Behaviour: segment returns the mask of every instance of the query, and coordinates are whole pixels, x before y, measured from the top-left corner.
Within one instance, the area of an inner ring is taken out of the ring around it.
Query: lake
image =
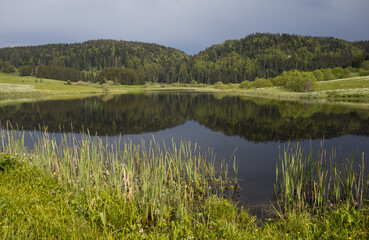
[[[272,200],[274,193],[276,163],[280,154],[288,145],[292,146],[297,143],[305,149],[319,150],[322,143],[327,150],[335,149],[338,156],[347,156],[367,151],[369,147],[369,110],[358,106],[340,104],[281,101],[264,99],[229,96],[223,97],[211,94],[197,93],[159,92],[155,93],[98,96],[80,99],[35,101],[30,103],[2,104],[0,108],[0,120],[2,124],[9,121],[15,126],[26,131],[40,130],[47,126],[47,130],[57,136],[62,132],[79,134],[88,130],[91,135],[105,136],[108,141],[113,141],[121,136],[123,140],[139,144],[143,140],[148,143],[153,138],[168,145],[173,138],[177,143],[181,140],[197,143],[200,153],[210,148],[216,153],[217,159],[230,159],[235,156],[239,165],[240,193],[240,202],[250,204],[257,204]],[[26,137],[26,144],[32,145],[31,138]]]

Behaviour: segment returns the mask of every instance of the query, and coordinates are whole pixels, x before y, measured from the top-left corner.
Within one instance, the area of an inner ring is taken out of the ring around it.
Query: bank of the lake
[[[326,101],[335,102],[340,102],[369,103],[369,76],[317,82],[313,90],[306,92],[295,92],[289,91],[282,87],[255,88],[247,89],[243,89],[239,88],[239,84],[218,84],[214,85],[198,84],[181,84],[177,83],[171,84],[148,83],[144,85],[114,85],[113,83],[101,84],[95,84],[83,82],[76,82],[68,84],[64,81],[45,79],[41,79],[34,77],[20,77],[18,73],[8,74],[0,73],[0,99],[39,98],[69,98],[73,96],[77,98],[94,95],[109,94],[120,94],[153,91],[188,91],[213,93],[219,96],[231,95],[240,96],[257,97],[284,100]]]

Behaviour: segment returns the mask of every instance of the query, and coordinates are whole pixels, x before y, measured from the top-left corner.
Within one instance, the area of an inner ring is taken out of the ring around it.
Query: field
[[[369,76],[365,76],[363,77],[358,77],[343,79],[324,81],[318,83],[315,89],[315,91],[339,90],[346,89],[369,89]]]

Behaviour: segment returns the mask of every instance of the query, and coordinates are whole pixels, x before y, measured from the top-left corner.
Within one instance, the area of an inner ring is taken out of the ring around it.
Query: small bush
[[[331,80],[335,78],[334,74],[333,74],[331,69],[327,68],[329,69],[321,69],[322,72],[324,76],[323,79],[324,81]]]
[[[358,72],[359,76],[365,76],[369,75],[369,70],[364,70],[362,67]]]
[[[118,85],[116,84],[115,83],[115,82],[111,80],[108,80],[107,83],[109,85]],[[118,83],[119,85],[119,82]]]
[[[230,86],[226,84],[222,84],[220,85],[216,85],[216,88],[226,90],[224,89],[229,89]]]
[[[324,79],[324,73],[323,75],[322,71],[318,70],[315,70],[313,73],[317,81],[323,81]]]
[[[270,80],[261,78],[256,78],[255,81],[252,82],[252,87],[257,88],[264,88],[273,86],[272,82]]]
[[[337,79],[339,79],[347,77],[347,73],[345,72],[343,68],[339,67],[334,68],[332,70],[333,75],[334,73],[334,78]]]
[[[369,70],[369,60],[366,61],[365,61],[361,64],[361,68],[363,68],[365,70]]]
[[[244,89],[249,89],[251,87],[251,83],[247,80],[246,80],[242,82],[241,82],[239,86],[239,88]]]
[[[313,88],[315,83],[312,79],[304,77],[304,78],[291,79],[286,83],[285,88],[292,91],[297,92],[307,92]]]
[[[198,83],[194,80],[193,80],[189,83],[192,85],[198,85]]]

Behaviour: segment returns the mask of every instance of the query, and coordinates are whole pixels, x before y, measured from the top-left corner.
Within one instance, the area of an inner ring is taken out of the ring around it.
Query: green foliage
[[[195,86],[199,84],[194,80],[191,80],[191,84],[190,82],[191,85],[195,85]]]
[[[329,68],[327,69],[321,69],[322,72],[324,76],[323,79],[324,81],[331,80],[335,78],[333,72],[332,74],[332,70]]]
[[[283,72],[280,76],[278,76],[270,81],[277,86],[282,86],[289,90],[297,92],[306,92],[312,89],[316,80],[315,74],[312,72],[302,72],[302,73],[296,70],[294,71]]]
[[[251,83],[251,87],[258,88],[264,88],[273,86],[272,82],[269,80],[267,79],[257,78],[252,82]]]
[[[297,70],[302,71],[312,71],[316,69],[352,66],[357,67],[357,62],[361,63],[368,52],[367,43],[352,43],[332,38],[312,37],[284,34],[267,34],[255,33],[238,40],[230,40],[218,45],[208,48],[194,56],[189,56],[178,50],[154,44],[108,40],[89,41],[77,44],[52,44],[39,46],[6,48],[0,49],[0,59],[7,61],[19,68],[21,75],[34,76],[38,73],[34,67],[27,66],[54,66],[70,68],[80,72],[78,77],[68,77],[73,81],[79,80],[97,82],[96,75],[102,70],[108,68],[120,68],[133,69],[143,74],[145,81],[163,83],[189,83],[193,80],[199,83],[212,84],[222,80],[225,84],[232,83],[240,83],[246,79],[253,81],[256,77],[263,78],[273,78],[281,74],[285,71]],[[327,80],[335,78],[322,71],[324,75],[323,79]],[[63,80],[59,73],[55,71],[53,79],[59,79]],[[337,69],[337,77],[342,77],[344,73]],[[71,72],[71,70],[63,69],[63,72]],[[319,82],[322,76],[316,76]]]
[[[285,86],[286,89],[297,92],[307,92],[313,88],[314,86],[314,80],[310,79],[312,78],[303,77],[299,77],[299,78],[294,79],[287,82]]]
[[[287,82],[290,82],[294,80],[295,79],[299,78],[301,75],[302,74],[298,71],[297,70],[293,71],[285,71],[280,75],[274,78],[270,79],[270,81],[274,84],[272,85],[279,86],[286,86]]]
[[[99,73],[98,78],[102,79],[118,81],[117,82],[123,85],[143,85],[145,82],[144,75],[138,71],[134,70],[135,69],[123,68],[114,67],[110,67],[104,69]]]
[[[365,70],[369,70],[369,60],[365,60],[367,61],[362,62],[360,67],[364,69]]]
[[[324,75],[322,71],[320,70],[315,70],[313,73],[317,81],[323,81],[324,79]]]
[[[344,69],[341,68],[341,67],[337,67],[332,69],[332,74],[334,75],[334,79],[338,79],[345,78],[348,76]]]
[[[246,80],[242,82],[241,82],[239,86],[239,88],[244,89],[246,89],[251,88],[252,84],[247,80]]]
[[[0,61],[0,70],[4,73],[11,73],[15,72],[15,69],[13,65],[10,65],[12,64],[8,61],[3,61],[5,62]]]
[[[332,38],[312,37],[284,34],[269,34],[256,33],[247,36],[239,40],[232,40],[210,47],[194,56],[194,64],[197,68],[201,65],[201,70],[191,72],[193,78],[201,82],[208,83],[209,79],[211,83],[226,79],[231,82],[241,82],[246,79],[253,80],[257,77],[262,78],[273,78],[283,73],[283,71],[290,71],[294,69],[301,71],[311,71],[322,68],[331,68],[339,66],[346,66],[360,58],[367,50],[357,46],[355,44],[341,40]]]
[[[88,74],[78,70],[72,68],[60,66],[50,65],[42,65],[38,66],[25,66],[20,68],[20,76],[35,76],[38,78],[44,78],[60,80],[65,80],[63,81],[71,80],[72,82],[83,81],[89,81],[96,82],[95,78],[93,74]]]
[[[338,165],[338,161],[333,154],[328,160],[324,153],[324,149],[319,153],[309,152],[311,153],[304,153],[300,146],[295,146],[294,150],[290,149],[285,149],[283,154],[280,158],[276,171],[276,178],[277,182],[275,188],[281,210],[286,213],[290,213],[309,209],[320,209],[330,205],[331,208],[338,208],[344,205],[348,208],[363,208],[368,199],[369,183],[367,180],[369,177],[365,172],[364,165],[364,152],[360,160],[351,156],[343,160],[342,164]]]
[[[360,77],[361,76],[368,76],[369,74],[369,70],[359,69],[358,73]]]
[[[31,69],[26,66],[40,66],[45,65],[71,68],[78,71],[84,71],[88,81],[97,82],[97,79],[93,80],[93,74],[109,67],[121,67],[134,69],[144,75],[146,81],[170,83],[175,82],[181,77],[180,81],[185,82],[188,74],[186,63],[189,57],[181,51],[171,48],[169,48],[155,44],[108,40],[94,40],[82,43],[72,44],[51,44],[39,46],[6,48],[0,49],[0,58],[10,62],[18,68],[23,67],[21,73],[27,72],[26,75],[36,75],[36,73],[30,74]],[[64,80],[58,77],[52,77],[52,79]],[[70,81],[76,81],[71,76]],[[83,78],[79,78],[78,80],[84,80]]]

